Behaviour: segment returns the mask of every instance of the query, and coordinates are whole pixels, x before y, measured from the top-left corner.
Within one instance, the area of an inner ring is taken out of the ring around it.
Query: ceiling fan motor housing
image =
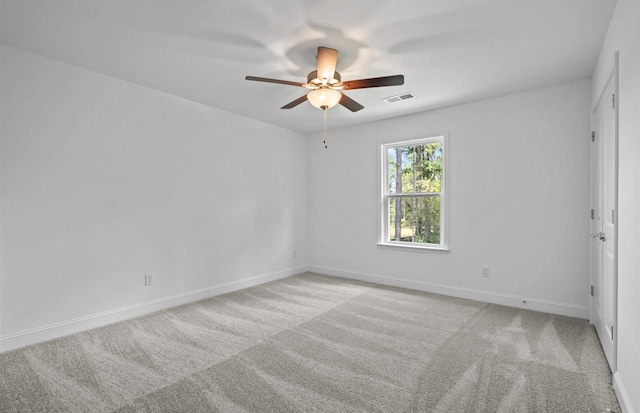
[[[309,73],[307,77],[307,83],[311,86],[319,86],[323,84],[323,80],[318,78],[317,71],[316,70]],[[341,82],[341,77],[340,73],[335,71],[332,79],[327,80],[327,85],[332,86],[338,86]]]

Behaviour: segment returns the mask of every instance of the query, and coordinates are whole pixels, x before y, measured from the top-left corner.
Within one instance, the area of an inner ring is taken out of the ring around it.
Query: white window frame
[[[449,140],[448,133],[441,133],[418,139],[382,144],[379,148],[379,207],[378,240],[377,245],[387,247],[418,251],[432,250],[450,251],[449,232],[449,192]],[[389,193],[388,153],[389,149],[401,146],[408,146],[425,145],[431,143],[441,143],[443,150],[443,180],[440,193],[411,193],[403,196],[420,197],[440,196],[440,244],[417,243],[402,241],[393,241],[389,239],[389,199],[396,196]]]

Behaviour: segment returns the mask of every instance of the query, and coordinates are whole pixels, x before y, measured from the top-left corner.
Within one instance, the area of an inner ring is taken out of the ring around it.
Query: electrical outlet
[[[489,277],[489,268],[488,266],[484,266],[482,267],[482,271],[481,273],[482,277]]]
[[[149,274],[145,274],[145,286],[148,286],[153,285],[153,275]]]
[[[297,251],[295,250],[293,250],[293,255],[292,253],[294,259],[295,258],[297,257]]]

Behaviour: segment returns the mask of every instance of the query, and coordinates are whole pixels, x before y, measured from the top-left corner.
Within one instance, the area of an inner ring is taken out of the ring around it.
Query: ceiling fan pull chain
[[[324,128],[323,143],[325,147],[326,150],[327,148],[327,115],[328,109],[326,106],[323,108],[324,116]]]

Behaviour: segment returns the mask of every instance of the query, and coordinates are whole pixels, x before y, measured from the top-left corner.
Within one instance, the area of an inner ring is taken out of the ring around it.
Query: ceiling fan
[[[404,84],[404,75],[398,75],[364,79],[347,81],[342,81],[340,73],[335,70],[338,57],[338,51],[331,48],[320,46],[317,51],[317,70],[313,71],[308,74],[306,83],[251,76],[245,76],[246,80],[298,86],[312,90],[306,94],[282,107],[281,109],[290,109],[308,100],[313,106],[325,110],[339,104],[354,112],[361,110],[364,106],[345,95],[342,91],[347,90],[400,85]]]
[[[303,87],[312,90],[306,94],[282,107],[281,109],[290,109],[308,100],[314,106],[324,111],[324,145],[326,150],[327,128],[327,109],[339,104],[355,113],[365,107],[340,91],[377,87],[404,85],[404,75],[398,75],[347,81],[342,81],[340,73],[335,70],[339,53],[336,49],[320,46],[317,51],[317,70],[310,72],[307,77],[307,83],[251,76],[245,76],[246,80],[272,83]]]

